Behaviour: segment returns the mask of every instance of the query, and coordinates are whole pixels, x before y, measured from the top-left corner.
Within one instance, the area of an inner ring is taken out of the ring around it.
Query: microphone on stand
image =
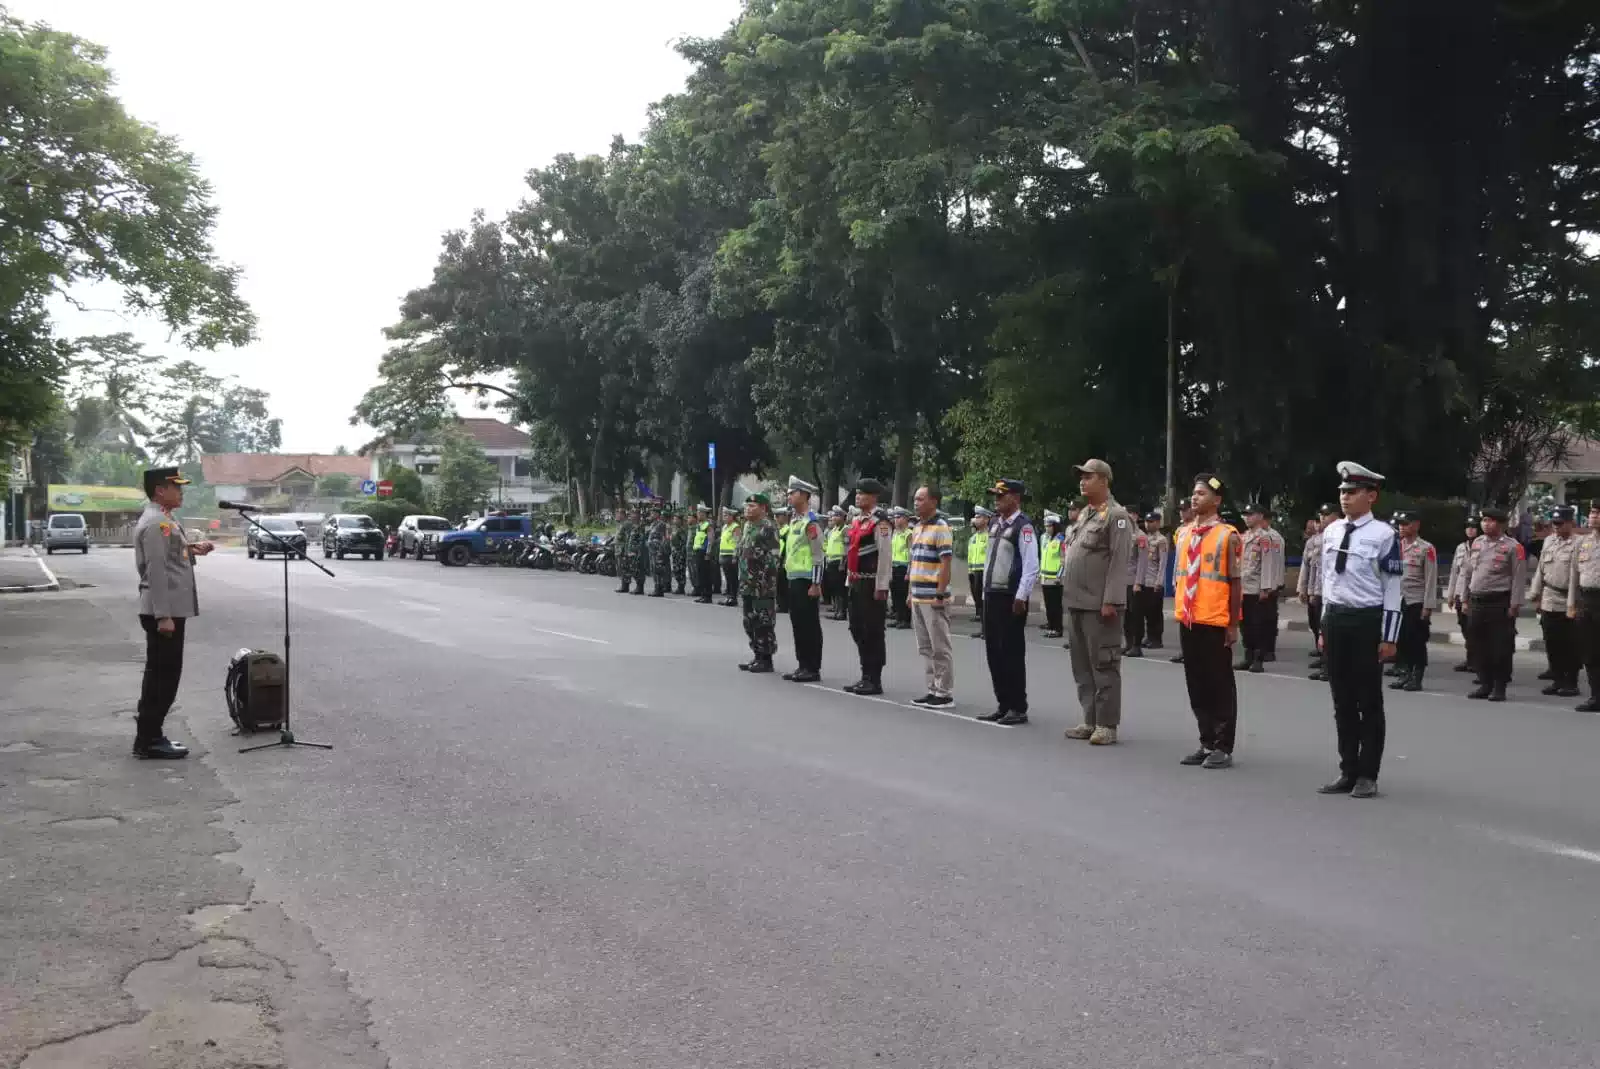
[[[223,509],[235,510],[243,512],[250,511],[259,511],[259,507],[246,503],[234,502],[224,500],[216,502],[216,507]]]

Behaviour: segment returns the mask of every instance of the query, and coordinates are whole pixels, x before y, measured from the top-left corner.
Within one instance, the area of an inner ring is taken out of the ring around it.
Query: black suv
[[[299,525],[292,520],[282,517],[266,516],[258,520],[265,532],[253,526],[248,528],[246,538],[247,557],[264,559],[269,555],[304,556],[308,545],[307,538]]]
[[[401,557],[413,556],[420,560],[426,556],[436,556],[436,544],[440,535],[453,529],[451,523],[443,517],[427,515],[409,515],[404,517],[397,530],[398,536],[396,554]]]
[[[384,533],[369,516],[350,514],[330,516],[324,523],[322,534],[322,552],[324,558],[332,556],[342,560],[347,553],[358,554],[364,559],[374,558],[383,560],[385,538]]]

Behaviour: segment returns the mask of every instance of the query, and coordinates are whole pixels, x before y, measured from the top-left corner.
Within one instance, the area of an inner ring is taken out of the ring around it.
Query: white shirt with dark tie
[[[1327,607],[1364,608],[1381,608],[1383,612],[1382,642],[1397,642],[1400,629],[1404,565],[1400,550],[1399,537],[1391,525],[1376,519],[1369,513],[1354,521],[1342,518],[1329,525],[1322,535],[1321,583],[1324,602]]]

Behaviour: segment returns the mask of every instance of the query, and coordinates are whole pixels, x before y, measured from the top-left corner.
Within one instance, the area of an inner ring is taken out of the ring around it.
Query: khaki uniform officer
[[[140,624],[146,635],[146,660],[138,705],[134,755],[145,759],[180,759],[187,756],[188,748],[167,739],[163,732],[165,718],[174,702],[181,679],[186,622],[199,614],[193,566],[194,558],[208,554],[213,548],[210,542],[188,543],[173,511],[182,505],[185,480],[176,467],[145,470],[144,489],[150,500],[134,531],[134,556],[138,577]]]
[[[1107,462],[1093,458],[1076,467],[1085,504],[1067,536],[1063,566],[1063,598],[1068,612],[1069,640],[1072,666],[1083,716],[1082,723],[1066,731],[1067,738],[1088,740],[1095,745],[1115,744],[1121,715],[1121,659],[1123,639],[1120,616],[1126,611],[1127,571],[1135,535],[1133,519],[1110,495],[1112,469]]]

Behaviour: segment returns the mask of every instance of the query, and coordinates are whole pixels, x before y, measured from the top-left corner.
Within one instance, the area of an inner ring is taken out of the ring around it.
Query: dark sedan
[[[297,523],[286,518],[269,516],[260,518],[259,522],[265,531],[252,526],[247,530],[246,541],[247,557],[264,559],[270,555],[305,556],[308,543],[307,537]]]
[[[384,559],[385,534],[368,515],[336,515],[328,518],[324,524],[322,536],[322,551],[324,559],[331,556],[342,560],[347,554],[358,554],[364,559]]]

